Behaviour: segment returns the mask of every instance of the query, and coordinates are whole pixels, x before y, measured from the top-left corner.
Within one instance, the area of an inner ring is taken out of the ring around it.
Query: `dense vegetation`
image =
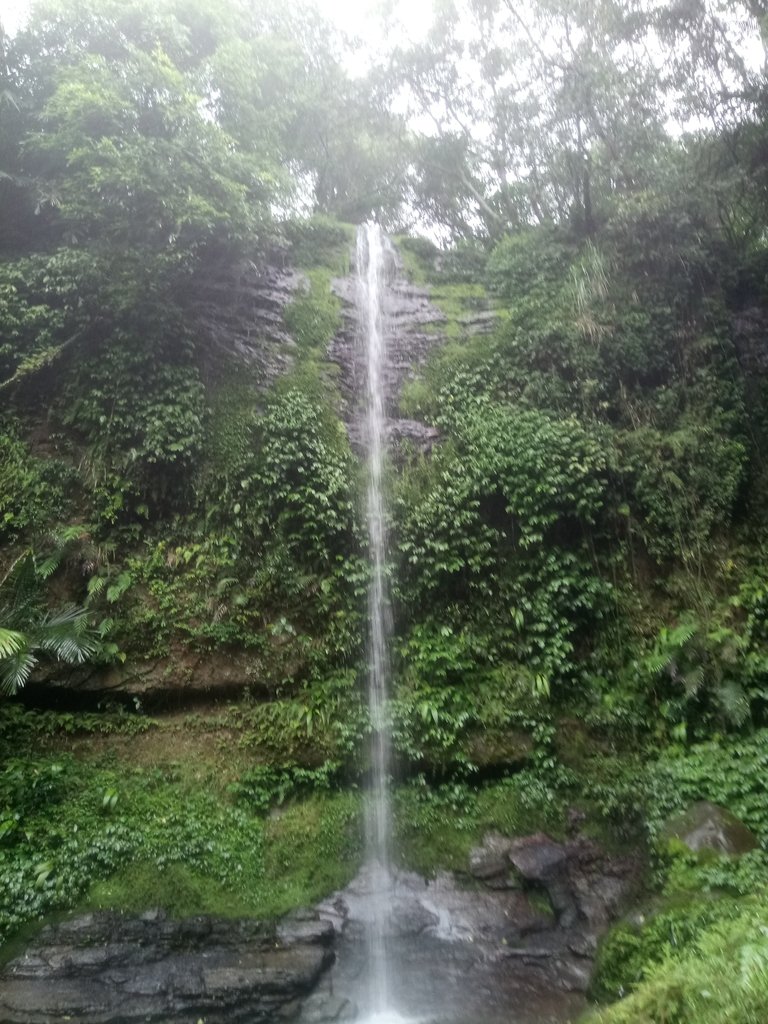
[[[395,799],[402,857],[422,870],[465,867],[468,849],[486,829],[562,832],[570,806],[606,841],[645,844],[660,909],[644,929],[620,928],[605,944],[593,992],[603,1002],[634,994],[597,1015],[600,1022],[760,1022],[768,1004],[765,897],[768,885],[768,540],[764,512],[768,488],[768,236],[768,98],[760,63],[765,19],[761,3],[539,0],[524,11],[496,1],[441,4],[432,33],[360,79],[346,71],[344,42],[308,6],[184,0],[48,0],[20,34],[0,41],[0,685],[0,938],[46,913],[79,905],[141,906],[175,897],[171,911],[273,914],[318,897],[353,873],[359,853],[356,786],[364,777],[367,716],[361,690],[367,574],[359,466],[342,421],[345,400],[327,351],[343,320],[330,280],[348,269],[352,227],[372,210],[400,237],[402,263],[443,312],[442,345],[403,390],[399,413],[438,427],[440,441],[429,456],[406,450],[390,474],[395,683],[390,715],[402,782]],[[701,860],[661,838],[664,817],[700,797],[729,806],[756,832],[762,848],[741,858]],[[253,337],[254,289],[270,266],[301,272],[274,335]],[[167,703],[109,705],[109,687],[150,676]],[[223,697],[187,707],[185,689],[200,676],[235,680]],[[99,682],[88,708],[65,701],[87,674]],[[478,310],[491,319],[489,332],[468,328]]]

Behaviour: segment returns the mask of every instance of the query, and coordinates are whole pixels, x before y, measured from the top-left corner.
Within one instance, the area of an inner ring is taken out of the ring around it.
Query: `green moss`
[[[407,278],[416,285],[425,285],[435,277],[435,260],[439,252],[435,244],[428,239],[401,235],[394,238]]]
[[[262,905],[273,913],[283,913],[294,907],[312,904],[330,892],[346,885],[359,870],[362,854],[361,800],[356,791],[331,795],[318,795],[275,813],[266,825],[265,870]]]
[[[360,863],[360,802],[357,793],[320,792],[288,804],[268,820],[241,805],[233,806],[226,788],[227,772],[222,770],[222,751],[198,751],[211,762],[194,761],[192,748],[183,762],[135,766],[130,747],[114,736],[113,757],[83,762],[61,752],[11,759],[0,766],[0,940],[8,940],[30,921],[59,911],[84,907],[113,907],[133,911],[160,905],[176,915],[208,913],[270,917],[313,902],[352,877]],[[155,741],[155,732],[136,739]]]
[[[284,316],[286,326],[295,339],[303,354],[324,355],[328,346],[341,325],[341,303],[331,290],[331,272],[323,268],[307,271],[308,285],[298,291],[292,303],[285,309]]]
[[[350,248],[354,241],[356,228],[352,225],[340,222],[328,217],[318,215],[306,220],[288,222],[282,226],[290,246],[290,254],[293,264],[301,269],[323,268],[341,276],[348,273]]]
[[[310,905],[348,882],[359,868],[360,850],[359,799],[353,794],[315,796],[285,808],[266,824],[261,868],[246,886],[226,884],[217,877],[179,862],[158,865],[157,861],[135,861],[111,876],[92,885],[83,904],[84,909],[114,909],[134,913],[159,906],[172,916],[180,918],[200,914],[233,917],[273,918],[300,906]]]
[[[511,778],[477,788],[456,783],[431,789],[422,780],[397,789],[394,802],[398,852],[404,865],[427,875],[443,870],[467,871],[470,850],[481,842],[486,833],[493,831],[512,836],[544,831],[555,837],[561,836],[564,811],[563,799],[532,773],[522,772]]]
[[[91,888],[84,904],[86,909],[116,909],[129,913],[139,913],[149,908],[160,907],[174,917],[185,917],[203,913],[224,916],[245,916],[248,897],[228,890],[215,880],[180,863],[175,863],[160,867],[151,862],[136,862],[109,878],[95,883]]]

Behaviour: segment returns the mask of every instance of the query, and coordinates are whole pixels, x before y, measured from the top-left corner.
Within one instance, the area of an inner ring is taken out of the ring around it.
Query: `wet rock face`
[[[534,886],[547,895],[560,929],[579,929],[594,936],[600,935],[619,915],[640,888],[640,864],[636,858],[608,856],[596,843],[581,836],[564,843],[559,843],[542,833],[514,839],[494,834],[487,835],[482,845],[470,853],[470,873],[491,888],[513,885]]]
[[[195,1024],[202,1018],[208,1024],[266,1024],[297,1019],[303,1000],[332,962],[333,929],[315,916],[285,921],[280,932],[254,921],[228,921],[204,917],[174,922],[158,911],[131,918],[112,912],[92,913],[44,930],[24,955],[8,963],[0,974],[0,1019],[5,1024],[48,1024],[55,1020],[70,1020],[82,1024],[130,1024],[144,1022]]]
[[[389,418],[387,428],[388,440],[396,459],[406,442],[419,451],[429,451],[438,438],[438,432],[433,428],[413,420],[397,417],[397,407],[404,383],[414,377],[431,352],[446,341],[440,329],[446,322],[444,314],[430,302],[428,291],[407,281],[397,255],[393,251],[390,262],[388,287],[383,291],[383,324],[386,358],[382,376],[385,404]],[[353,276],[333,281],[334,291],[343,302],[343,328],[331,345],[329,356],[341,368],[340,385],[344,401],[344,413],[352,443],[357,448],[363,448],[362,423],[360,417],[360,401],[366,390],[367,358],[359,342],[356,281]]]
[[[685,812],[675,815],[669,819],[662,830],[662,834],[666,840],[675,839],[683,843],[693,852],[712,851],[719,854],[737,856],[758,848],[759,842],[755,834],[727,809],[706,801],[699,801],[690,806]]]
[[[301,273],[274,263],[258,266],[246,261],[241,266],[213,274],[199,287],[194,307],[200,325],[215,357],[217,351],[235,355],[258,369],[265,385],[274,381],[294,364],[296,342],[285,329],[284,312],[305,280]]]
[[[251,653],[222,649],[201,653],[182,649],[169,656],[147,660],[129,659],[125,664],[115,664],[108,667],[86,665],[62,670],[58,665],[44,665],[36,678],[32,679],[21,696],[33,705],[68,707],[91,707],[96,700],[105,697],[129,707],[140,705],[144,710],[164,709],[178,705],[189,705],[199,701],[239,696],[247,686],[260,697],[268,699],[273,692],[259,673]]]
[[[366,869],[347,887],[313,909],[293,912],[274,926],[252,921],[227,921],[206,917],[174,922],[157,910],[132,918],[111,912],[90,914],[44,929],[24,954],[0,970],[0,1021],[4,1024],[44,1024],[68,1018],[78,1024],[247,1024],[357,1022],[368,982],[366,928],[381,875]],[[469,869],[474,885],[445,872],[430,881],[410,872],[397,873],[390,893],[388,946],[393,993],[403,1017],[445,1024],[509,1024],[512,1005],[516,1024],[567,1024],[583,1009],[599,935],[621,911],[637,885],[639,866],[633,859],[609,857],[594,843],[581,837],[561,844],[542,833],[515,839],[493,833],[471,853]]]
[[[513,839],[493,832],[470,854],[469,871],[476,884],[468,886],[446,872],[429,881],[407,872],[397,873],[389,900],[389,938],[390,976],[396,1008],[404,1018],[455,1024],[482,1021],[486,1024],[509,1024],[512,1005],[516,1024],[563,1024],[576,1018],[591,979],[598,938],[622,911],[639,886],[640,866],[636,859],[612,857],[582,836],[562,844],[541,833]],[[317,907],[321,916],[331,922],[337,933],[338,960],[303,1009],[300,1024],[328,1024],[336,1020],[355,1020],[358,1001],[365,998],[366,921],[377,890],[376,876],[364,870],[352,884]]]

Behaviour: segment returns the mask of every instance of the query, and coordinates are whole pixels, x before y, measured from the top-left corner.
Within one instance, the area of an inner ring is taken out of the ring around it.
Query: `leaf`
[[[25,638],[23,634],[17,631],[0,628],[0,659],[8,657],[18,653],[22,649],[25,644]]]

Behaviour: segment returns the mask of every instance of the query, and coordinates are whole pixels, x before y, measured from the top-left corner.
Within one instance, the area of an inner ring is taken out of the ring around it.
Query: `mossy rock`
[[[723,855],[737,856],[753,851],[759,847],[759,842],[754,833],[727,809],[707,801],[698,801],[684,811],[669,818],[663,827],[661,833],[662,838],[668,842],[680,842],[694,853],[703,854],[710,852]]]
[[[531,735],[521,730],[488,730],[470,734],[467,740],[467,750],[469,758],[480,770],[498,767],[516,767],[524,765],[529,761],[534,751],[534,741]]]

